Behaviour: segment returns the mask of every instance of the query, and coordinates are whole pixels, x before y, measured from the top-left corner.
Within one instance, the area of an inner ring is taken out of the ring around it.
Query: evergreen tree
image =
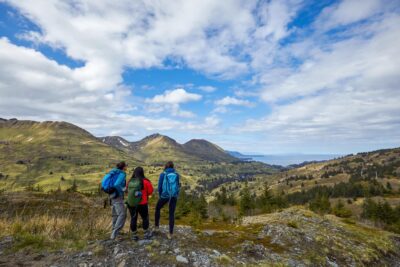
[[[241,196],[239,205],[241,215],[249,215],[254,208],[255,207],[253,198],[251,196],[250,191],[247,185],[247,183],[244,188],[241,192]]]
[[[73,182],[72,186],[66,191],[73,192],[77,192],[78,188],[77,181],[76,183],[76,179],[74,179]]]
[[[387,182],[386,187],[388,191],[392,191],[392,186],[390,182]]]
[[[185,190],[181,190],[179,196],[179,201],[177,202],[176,213],[176,218],[181,218],[179,217],[185,216],[190,213],[192,203],[191,203],[190,199]]]
[[[204,219],[208,218],[208,204],[203,194],[202,194],[195,200],[195,204],[194,206],[195,212],[197,212],[200,216],[203,220]]]
[[[309,207],[312,211],[323,214],[328,213],[331,211],[331,206],[329,200],[329,198],[325,195],[319,195],[319,194],[309,203]]]
[[[336,204],[332,211],[334,212],[332,213],[339,217],[346,218],[350,217],[352,214],[351,210],[347,209],[344,204],[340,199]]]

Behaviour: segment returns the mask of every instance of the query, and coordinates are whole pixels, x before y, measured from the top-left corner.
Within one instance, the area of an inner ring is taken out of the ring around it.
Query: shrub
[[[313,211],[321,214],[325,214],[330,212],[331,211],[331,207],[328,196],[323,195],[317,195],[316,198],[309,202],[309,208]]]
[[[347,218],[351,217],[352,213],[351,210],[350,210],[346,208],[341,200],[339,200],[335,206],[332,211],[335,216],[343,218]]]

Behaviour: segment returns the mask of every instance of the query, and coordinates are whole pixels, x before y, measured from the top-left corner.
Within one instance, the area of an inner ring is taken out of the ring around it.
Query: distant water
[[[290,154],[288,155],[270,155],[250,156],[246,156],[248,157],[255,161],[258,161],[273,165],[277,165],[286,166],[293,164],[298,164],[302,163],[306,161],[320,161],[333,159],[341,156],[342,155],[324,154]]]

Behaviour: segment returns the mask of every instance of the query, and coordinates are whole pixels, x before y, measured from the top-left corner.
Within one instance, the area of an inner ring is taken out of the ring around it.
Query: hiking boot
[[[144,239],[152,239],[150,238],[154,235],[153,234],[150,230],[146,230],[148,231],[145,231],[144,235]]]
[[[168,233],[167,236],[168,239],[171,240],[173,236],[172,234]]]
[[[139,239],[138,234],[137,236],[137,232],[133,232],[132,235],[132,240],[134,241],[138,241]]]
[[[159,235],[160,233],[160,228],[158,227],[154,227],[153,232],[152,230],[152,235]]]

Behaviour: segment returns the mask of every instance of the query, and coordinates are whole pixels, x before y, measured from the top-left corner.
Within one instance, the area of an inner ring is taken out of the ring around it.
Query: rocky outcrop
[[[177,226],[174,238],[170,240],[166,239],[167,227],[161,227],[161,233],[149,240],[131,241],[129,234],[116,241],[106,240],[91,241],[84,250],[76,252],[59,251],[48,253],[25,254],[20,252],[12,254],[0,250],[2,257],[1,263],[5,266],[9,263],[23,265],[52,266],[197,266],[268,266],[273,265],[296,266],[400,266],[400,236],[350,221],[344,221],[333,216],[321,216],[300,208],[292,208],[279,212],[261,216],[245,217],[241,225],[227,225],[221,230],[221,224],[216,225],[208,224],[216,229],[196,229],[186,226]],[[0,249],[12,247],[13,239],[9,237],[0,242]]]

